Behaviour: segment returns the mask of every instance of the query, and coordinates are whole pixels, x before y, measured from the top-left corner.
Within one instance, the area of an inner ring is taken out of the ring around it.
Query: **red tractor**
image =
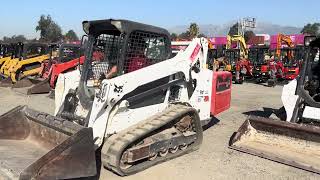
[[[276,60],[273,58],[272,58],[268,61],[268,65],[270,77],[267,82],[268,86],[272,87],[276,85],[277,80],[284,80],[285,76],[284,75],[285,69],[284,65],[280,59]]]
[[[283,51],[291,51],[293,55],[291,59],[284,59],[284,63],[283,61],[285,67],[284,71],[285,77],[283,77],[287,80],[292,80],[296,78],[299,75],[301,66],[302,64],[302,60],[304,57],[304,48],[299,46],[294,47],[296,48],[289,48],[281,50]]]
[[[253,72],[252,74],[253,66],[252,64],[248,59],[244,58],[239,58],[236,63],[235,72],[235,83],[238,84],[242,84],[245,79],[253,77]]]
[[[267,46],[254,46],[249,49],[249,53],[248,55],[249,59],[253,65],[252,71],[253,77],[257,84],[258,83],[262,83],[267,81],[270,77],[269,72],[269,68],[268,63],[265,58],[265,57],[269,52],[269,47]]]

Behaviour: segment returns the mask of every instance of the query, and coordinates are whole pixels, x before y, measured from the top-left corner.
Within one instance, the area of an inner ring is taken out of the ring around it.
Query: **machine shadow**
[[[205,125],[202,126],[203,131],[205,131],[215,125],[219,123],[220,121],[218,118],[214,117],[213,117],[209,120],[208,121]]]
[[[264,117],[266,118],[270,118],[271,115],[274,114],[281,120],[285,120],[286,118],[286,114],[285,109],[286,108],[282,107],[278,109],[271,108],[265,107],[263,107],[263,110],[258,110],[243,112],[242,114],[249,116],[251,115],[256,116]]]

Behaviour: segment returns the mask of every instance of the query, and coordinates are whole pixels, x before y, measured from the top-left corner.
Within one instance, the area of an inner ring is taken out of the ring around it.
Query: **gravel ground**
[[[235,151],[228,149],[228,142],[232,133],[236,131],[246,118],[247,114],[252,113],[260,115],[267,115],[264,112],[281,107],[281,86],[271,88],[253,84],[233,85],[231,109],[217,116],[213,121],[212,126],[207,129],[204,133],[203,143],[198,151],[183,156],[178,158],[153,167],[134,175],[127,177],[120,177],[102,168],[101,172],[100,179],[117,180],[115,179],[132,180],[152,179],[155,180],[178,180],[182,179],[187,180],[199,179],[203,180],[226,179],[320,179],[319,175],[308,172],[257,157]],[[18,105],[27,105],[35,109],[53,114],[54,109],[54,101],[46,97],[48,95],[38,95],[28,96],[15,92],[9,88],[0,88],[0,114],[5,112]]]

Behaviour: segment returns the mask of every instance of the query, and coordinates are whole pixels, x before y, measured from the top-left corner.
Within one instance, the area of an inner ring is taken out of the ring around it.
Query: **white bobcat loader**
[[[302,69],[298,77],[284,86],[281,99],[283,103],[285,111],[283,121],[255,116],[249,116],[236,133],[231,137],[229,147],[236,150],[254,155],[292,166],[320,174],[320,91],[320,64],[318,59],[316,58],[319,53],[320,45],[320,38],[313,40],[315,37],[305,37],[305,56]]]
[[[96,174],[95,152],[101,152],[101,161],[103,166],[122,176],[135,173],[154,165],[198,149],[202,141],[202,125],[214,115],[229,108],[230,102],[230,96],[231,74],[227,72],[214,75],[212,71],[205,68],[208,48],[207,39],[194,39],[186,49],[178,53],[174,58],[170,59],[171,53],[169,33],[161,28],[125,20],[109,20],[83,21],[83,28],[88,37],[84,64],[80,69],[60,75],[57,81],[55,92],[56,111],[54,116],[32,110],[25,107],[18,107],[0,117],[0,152],[6,156],[0,156],[0,169],[3,175],[11,178],[30,179],[63,179],[92,176]],[[117,69],[111,78],[107,79],[109,71]]]

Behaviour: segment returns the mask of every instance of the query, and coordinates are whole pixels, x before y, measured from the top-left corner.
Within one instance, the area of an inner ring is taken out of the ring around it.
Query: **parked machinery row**
[[[248,49],[243,37],[238,35],[232,36],[228,36],[226,39],[226,45],[217,45],[211,50],[214,54],[211,58],[217,61],[212,60],[207,64],[218,64],[217,70],[221,69],[232,72],[234,81],[236,83],[241,83],[245,80],[253,81],[257,83],[268,82],[268,85],[272,86],[278,81],[286,81],[294,79],[299,73],[299,72],[304,54],[304,45],[294,45],[290,37],[282,34],[278,34],[276,48],[272,49],[267,45],[262,44],[256,45],[252,45]]]
[[[37,83],[37,85],[24,92],[28,94],[41,93],[46,93],[55,88],[55,84],[59,74],[65,72],[75,69],[77,66],[82,64],[84,59],[83,52],[83,47],[80,47],[80,44],[56,44],[34,43],[23,43],[14,43],[4,46],[7,48],[2,48],[2,58],[0,58],[0,73],[1,77],[0,86],[3,87],[22,88],[32,86]]]

